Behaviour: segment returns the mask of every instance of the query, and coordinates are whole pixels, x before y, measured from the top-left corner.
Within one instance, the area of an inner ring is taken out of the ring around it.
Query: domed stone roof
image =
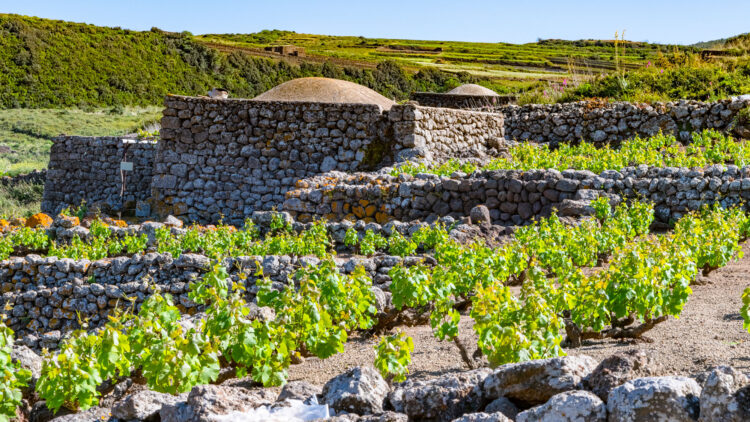
[[[475,84],[464,84],[453,89],[447,92],[447,94],[460,95],[485,96],[500,96],[496,92],[492,90],[482,86]]]
[[[364,86],[352,82],[336,79],[317,77],[308,77],[291,80],[283,83],[254,98],[254,100],[271,101],[296,101],[330,103],[376,104],[388,111],[395,102]]]

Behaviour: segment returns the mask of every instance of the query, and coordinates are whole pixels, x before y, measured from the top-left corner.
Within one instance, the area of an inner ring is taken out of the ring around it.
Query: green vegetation
[[[650,235],[647,230],[653,219],[653,206],[638,201],[612,209],[605,197],[594,202],[595,218],[570,227],[554,216],[517,230],[514,240],[496,249],[477,241],[465,246],[451,239],[443,226],[423,227],[408,239],[417,247],[405,249],[412,254],[418,249],[434,256],[435,264],[397,265],[391,269],[393,304],[397,309],[416,308],[429,313],[434,336],[458,344],[468,366],[475,363],[458,340],[460,314],[457,305],[470,306],[479,348],[492,365],[562,355],[563,336],[574,347],[587,338],[637,338],[670,316],[679,316],[691,293],[690,285],[700,269],[705,274],[726,264],[742,252],[738,243],[748,235],[750,219],[742,210],[710,207],[679,220],[672,234]],[[190,284],[190,300],[206,306],[205,315],[191,324],[180,324],[181,313],[169,295],[156,292],[145,300],[138,314],[127,312],[111,315],[105,327],[91,333],[80,329],[64,340],[57,353],[45,353],[42,374],[35,389],[51,409],[84,410],[99,403],[98,387],[108,379],[129,375],[135,369],[151,390],[173,394],[188,391],[195,385],[216,381],[222,366],[270,387],[285,383],[287,367],[302,355],[326,358],[343,351],[350,332],[374,327],[376,311],[370,280],[361,266],[350,274],[341,274],[332,258],[333,252],[325,250],[319,265],[303,267],[281,291],[259,271],[257,303],[275,310],[273,317],[250,319],[245,296],[244,274],[234,283],[223,266],[216,264],[200,279]],[[376,347],[376,366],[383,375],[397,382],[406,376],[413,346],[411,339],[399,333],[382,338]],[[5,371],[11,399],[3,414],[10,415],[17,404],[17,389],[25,383],[25,374],[2,359],[4,346],[0,340],[0,371]],[[228,228],[217,236],[227,241],[215,247],[214,264],[235,251],[236,243],[228,238],[233,232]],[[318,243],[332,245],[325,232],[315,228],[295,235],[314,249]],[[372,242],[381,250],[404,246],[404,236],[392,236],[384,242]],[[289,228],[277,218],[267,239],[286,236]],[[509,283],[523,284],[518,296],[511,293]],[[248,241],[255,236],[253,227],[247,226]]]
[[[213,86],[227,88],[233,97],[253,97],[287,80],[308,76],[324,76],[350,80],[372,88],[391,98],[405,99],[412,90],[444,90],[462,83],[478,80],[467,73],[454,75],[434,70],[411,75],[405,72],[392,61],[365,68],[327,63],[305,62],[295,66],[283,61],[254,57],[241,51],[223,52],[195,41],[189,33],[168,33],[155,28],[147,32],[142,32],[14,15],[0,14],[0,108],[97,107],[158,105],[162,103],[165,94],[205,95]]]
[[[288,31],[263,31],[259,33],[192,36],[188,33],[167,33],[156,28],[142,32],[14,15],[0,14],[0,108],[16,108],[144,106],[160,104],[165,94],[203,95],[214,86],[223,86],[235,97],[253,97],[289,79],[308,76],[321,76],[345,79],[370,87],[388,97],[403,100],[413,91],[445,91],[463,83],[479,83],[502,93],[530,92],[525,101],[564,101],[595,96],[623,99],[715,98],[736,93],[747,87],[747,64],[735,57],[732,66],[696,59],[699,48],[609,40],[541,40],[536,43],[522,44],[376,39],[300,34]],[[263,48],[290,43],[307,51],[300,56],[282,56]],[[725,44],[734,48],[744,45],[739,38]]]
[[[666,101],[681,99],[712,101],[750,92],[750,62],[739,63],[729,62],[706,62],[693,55],[679,58],[677,63],[665,59],[662,65],[658,64],[627,72],[622,75],[610,74],[591,79],[566,92],[560,101],[570,101],[596,97],[627,101],[645,102]]]
[[[6,186],[0,185],[0,218],[8,218],[12,216],[27,217],[39,212],[44,188],[42,184],[24,183],[18,183],[13,186]]]
[[[5,174],[12,175],[46,167],[52,138],[61,134],[71,134],[87,136],[110,136],[134,133],[139,129],[157,121],[160,117],[160,108],[152,106],[145,108],[117,108],[110,110],[85,111],[73,109],[0,109],[0,145],[11,148],[11,153],[0,153],[0,176]],[[5,209],[0,206],[0,213]]]
[[[512,169],[525,170],[554,168],[561,171],[566,169],[587,170],[599,173],[605,170],[618,170],[628,166],[644,164],[657,167],[703,167],[715,164],[734,164],[741,167],[750,164],[750,144],[746,141],[736,141],[732,137],[713,130],[705,130],[700,133],[696,132],[692,134],[692,140],[685,145],[677,140],[675,136],[659,134],[649,138],[636,137],[622,142],[618,148],[608,145],[599,147],[587,142],[576,144],[562,144],[554,150],[547,145],[524,143],[509,147],[509,158],[502,157],[493,160],[485,166],[480,167],[454,159],[433,167],[422,164],[408,163],[392,170],[391,175],[426,173],[447,176],[457,171],[468,173],[478,170],[491,170]]]
[[[409,373],[408,366],[411,362],[411,354],[414,350],[413,339],[400,332],[393,335],[383,337],[375,347],[376,353],[376,358],[374,364],[384,378],[394,382],[402,382],[406,380],[406,376]]]
[[[251,34],[208,34],[195,37],[198,41],[225,51],[242,51],[251,54],[273,56],[262,49],[276,45],[292,45],[305,48],[305,57],[294,61],[313,61],[330,60],[339,65],[363,67],[371,66],[384,60],[392,60],[409,71],[415,72],[426,69],[440,70],[453,73],[465,72],[484,79],[481,83],[500,92],[513,92],[536,85],[538,80],[557,80],[577,74],[591,74],[615,70],[613,40],[541,40],[536,43],[520,44],[384,39],[347,36],[333,36],[306,34],[274,30]],[[635,68],[657,58],[659,54],[666,54],[677,49],[681,51],[697,51],[696,48],[629,42],[620,62],[623,67]]]
[[[4,321],[0,320],[0,422],[7,422],[11,419],[16,417],[16,408],[22,404],[22,395],[21,388],[26,386],[31,377],[31,373],[28,369],[23,369],[18,362],[12,362],[11,353],[14,341],[13,331],[4,325]]]

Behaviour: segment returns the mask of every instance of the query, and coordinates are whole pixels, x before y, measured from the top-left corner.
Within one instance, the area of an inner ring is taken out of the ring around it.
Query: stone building
[[[498,108],[504,105],[515,101],[516,96],[501,96],[494,91],[485,87],[474,84],[464,84],[444,93],[420,92],[416,92],[411,95],[410,99],[423,106],[464,109],[468,110],[489,111],[498,111]]]
[[[59,138],[54,141],[42,210],[54,214],[69,205],[78,205],[82,200],[110,211],[126,211],[132,201],[139,203],[138,210],[147,210],[159,216],[174,215],[184,220],[205,223],[226,222],[239,225],[255,211],[281,208],[287,194],[300,180],[333,171],[348,172],[376,170],[399,161],[412,160],[438,161],[457,156],[483,156],[504,137],[503,117],[499,114],[404,105],[399,105],[368,88],[346,81],[323,78],[303,78],[284,83],[253,99],[216,99],[173,96],[166,97],[162,121],[161,138],[156,145],[132,144],[114,138],[103,143],[99,138]],[[124,155],[125,151],[139,159],[135,164]],[[105,155],[91,148],[108,148]],[[136,182],[123,185],[123,177]],[[88,160],[71,160],[84,155]]]

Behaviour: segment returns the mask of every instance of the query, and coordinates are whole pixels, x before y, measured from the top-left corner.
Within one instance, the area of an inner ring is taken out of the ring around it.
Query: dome
[[[318,77],[308,77],[291,80],[283,83],[254,98],[254,100],[269,101],[296,101],[330,103],[375,104],[388,111],[395,102],[386,98],[370,88],[351,82],[342,80]]]
[[[474,84],[464,84],[453,89],[447,92],[447,94],[458,95],[485,96],[499,96],[496,92],[492,90],[482,86]]]

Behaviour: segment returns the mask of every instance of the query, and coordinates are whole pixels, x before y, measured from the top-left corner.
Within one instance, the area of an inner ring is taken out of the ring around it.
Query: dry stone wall
[[[475,158],[486,156],[490,148],[498,146],[504,135],[503,118],[500,114],[418,106],[409,104],[393,106],[388,114],[389,125],[393,128],[393,132],[397,161],[420,159],[428,161],[442,161],[451,158]]]
[[[19,184],[43,184],[46,180],[46,170],[34,170],[28,173],[11,176],[6,176],[0,177],[0,186],[15,186]]]
[[[223,215],[228,222],[240,223],[255,210],[268,210],[281,203],[287,190],[299,179],[331,170],[354,171],[377,163],[380,157],[371,156],[384,128],[381,108],[376,105],[330,104],[286,102],[263,102],[247,100],[214,100],[185,97],[167,97],[152,186],[154,205],[159,214],[172,214],[192,221],[217,222]]]
[[[95,205],[109,212],[116,212],[135,208],[137,202],[147,200],[150,196],[150,189],[156,145],[154,141],[142,141],[111,137],[91,137],[63,136],[53,139],[41,207],[42,211],[53,215],[69,205],[79,205],[84,200],[89,206]],[[121,162],[132,162],[132,170],[121,171]]]
[[[690,132],[706,129],[714,129],[730,132],[736,129],[733,124],[738,111],[750,105],[750,99],[737,99],[714,102],[682,101],[648,104],[621,102],[601,104],[589,101],[547,105],[534,104],[521,106],[509,105],[496,108],[496,112],[503,114],[505,119],[505,136],[519,141],[553,142],[585,140],[595,142],[614,142],[637,136],[653,136],[661,131],[666,134],[673,134],[684,140],[688,140]]]
[[[725,166],[717,165],[703,169],[673,168],[660,168],[643,166],[624,168],[620,171],[608,170],[598,175],[588,171],[565,170],[561,172],[553,169],[526,171],[508,170],[482,171],[471,174],[455,173],[449,177],[427,174],[390,176],[386,173],[328,174],[298,182],[298,189],[289,192],[283,208],[299,218],[360,219],[382,223],[392,220],[405,221],[431,219],[445,216],[464,217],[475,205],[487,205],[494,223],[518,225],[529,223],[535,217],[548,215],[555,208],[563,215],[577,216],[589,213],[588,201],[604,196],[619,199],[646,199],[654,203],[657,222],[667,223],[678,219],[688,212],[718,201],[725,206],[747,202],[750,197],[750,167]]]
[[[137,310],[144,299],[152,294],[155,288],[172,295],[176,304],[183,312],[196,313],[200,308],[188,298],[189,284],[204,274],[210,265],[209,257],[193,254],[184,254],[175,259],[170,254],[148,253],[95,261],[64,259],[31,255],[0,261],[0,308],[7,317],[6,322],[14,331],[23,344],[33,348],[55,348],[64,334],[79,327],[79,319],[88,321],[90,327],[97,327],[106,322],[108,314],[117,308],[123,309],[134,302]],[[239,274],[243,273],[248,296],[251,302],[258,290],[255,285],[256,261],[263,267],[263,273],[273,281],[276,288],[282,288],[292,274],[301,266],[318,264],[315,257],[269,256],[230,257],[223,262],[233,282],[242,282]],[[363,266],[377,288],[387,289],[387,272],[403,258],[384,255],[371,258],[355,258],[339,260],[337,264],[341,272],[350,273],[359,265]],[[407,258],[407,266],[416,263],[419,258]]]

